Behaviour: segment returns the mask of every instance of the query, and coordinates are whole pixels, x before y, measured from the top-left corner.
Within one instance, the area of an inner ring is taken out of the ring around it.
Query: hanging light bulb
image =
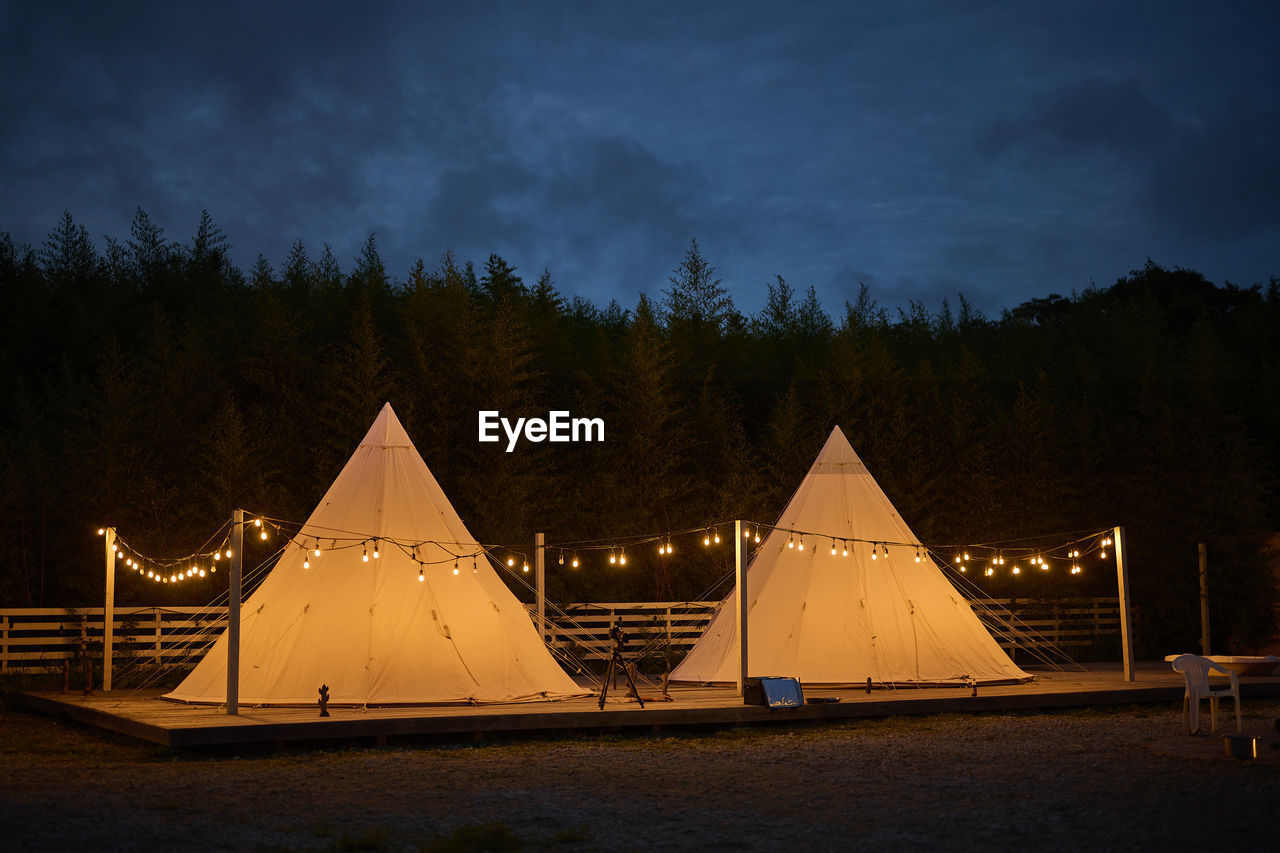
[[[575,552],[571,561],[571,568],[579,568],[579,560]]]
[[[754,529],[754,535],[753,539],[754,543],[758,544],[761,540],[758,525]]]
[[[220,551],[218,552],[214,552],[213,559],[216,561],[220,559],[221,555]]]
[[[624,549],[620,549],[619,560],[619,564],[625,566],[627,561]]]
[[[794,549],[795,545],[794,536],[790,535],[788,543],[788,549]]]
[[[527,559],[524,559],[522,567],[522,572],[527,573],[531,570],[530,569]]]
[[[378,542],[375,538],[374,542],[373,551],[372,555],[374,559],[380,559],[380,554],[378,544]]]
[[[841,552],[842,556],[847,558],[849,554],[848,547],[848,542],[843,540],[842,545],[842,550]]]
[[[1021,573],[1020,567],[1015,564],[1012,570],[1012,574],[1017,575]]]
[[[459,573],[459,566],[456,558],[453,569],[453,575],[458,577]]]
[[[750,533],[749,529],[744,526],[743,531],[743,539],[750,539]]]
[[[362,561],[366,563],[369,561],[369,556],[367,551],[367,547],[365,547],[362,552]]]
[[[514,556],[508,556],[507,563],[508,567],[514,567]]]
[[[201,578],[207,577],[206,576],[206,572],[204,569],[200,569],[198,573]]]
[[[799,551],[803,551],[804,549],[803,537],[802,534],[799,540],[797,547]]]
[[[704,532],[704,537],[703,542],[704,546],[709,546],[711,543],[710,539],[709,530]]]
[[[564,558],[564,553],[562,549],[559,553],[558,562],[559,565],[563,566],[565,561]]]
[[[954,561],[957,565],[961,563],[962,559],[960,555],[957,555],[954,559]]]
[[[721,540],[720,536],[718,532],[718,527],[714,532],[713,540],[715,544],[720,544]]]
[[[153,578],[154,574],[152,570],[148,570],[147,573],[147,577],[149,578]]]
[[[478,564],[475,556],[473,554],[473,566],[472,570],[473,574],[478,574]]]
[[[610,550],[609,560],[610,564],[615,564],[616,566],[617,561],[617,557],[615,552],[612,547]]]
[[[316,545],[313,551],[313,555],[317,558],[321,556],[321,548],[317,539]]]
[[[420,568],[418,580],[421,583],[425,582],[424,569]]]
[[[920,549],[917,547],[915,551],[914,561],[917,563],[921,563],[921,558]]]
[[[257,518],[259,519],[255,519],[254,523],[255,527],[259,527],[259,529],[262,525],[262,518]]]
[[[989,566],[985,571],[985,575],[989,577],[994,575],[995,569]]]
[[[873,560],[877,560],[878,556],[878,544],[873,543],[872,547],[871,558]]]
[[[837,553],[837,549],[835,540],[833,538],[831,545],[831,549],[830,551],[832,556],[835,556]]]
[[[1100,559],[1106,560],[1107,558],[1107,552],[1104,550],[1100,552]]]
[[[970,560],[970,556],[969,556],[968,552],[964,552],[963,555],[963,560],[967,562],[968,561]]]
[[[305,569],[310,569],[310,560],[308,556],[304,556],[303,567]]]

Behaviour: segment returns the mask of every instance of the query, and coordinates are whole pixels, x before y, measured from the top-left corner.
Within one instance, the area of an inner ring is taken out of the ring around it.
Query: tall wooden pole
[[[1130,682],[1135,681],[1132,641],[1132,627],[1130,615],[1129,588],[1126,564],[1125,563],[1126,553],[1125,549],[1124,528],[1118,526],[1113,529],[1113,536],[1118,585],[1119,608],[1124,676],[1124,680]]]
[[[736,623],[739,648],[739,670],[737,674],[736,686],[738,696],[744,696],[744,687],[748,671],[748,604],[749,600],[746,583],[744,551],[745,547],[742,532],[742,520],[735,520],[734,525],[736,596]]]
[[[1205,543],[1198,543],[1199,578],[1201,630],[1201,654],[1208,657],[1211,653],[1207,574],[1207,549]]]
[[[112,687],[114,632],[115,566],[115,544],[116,532],[114,527],[107,527],[104,532],[106,577],[105,578],[105,600],[103,630],[103,691],[110,691]]]
[[[238,705],[240,633],[240,619],[244,511],[236,508],[233,515],[231,542],[230,586],[228,603],[227,690],[227,715],[238,715]]]
[[[545,608],[545,533],[537,532],[535,539],[536,598],[537,612],[537,625],[539,636],[544,643],[547,639]]]

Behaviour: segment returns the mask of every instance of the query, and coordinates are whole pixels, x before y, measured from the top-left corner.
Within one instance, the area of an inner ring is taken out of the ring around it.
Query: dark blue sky
[[[756,312],[775,273],[800,290],[812,284],[833,314],[866,282],[882,305],[921,299],[933,310],[960,292],[989,314],[1035,296],[1108,284],[1149,258],[1248,286],[1280,271],[1280,51],[1275,50],[1280,4],[1180,2],[614,3],[331,4],[43,3],[0,0],[0,229],[37,248],[66,208],[96,237],[126,238],[135,207],[144,207],[172,239],[188,242],[205,207],[233,243],[233,257],[246,270],[260,252],[277,268],[296,238],[316,254],[327,241],[347,269],[371,231],[392,274],[402,278],[417,256],[433,267],[447,247],[480,267],[491,251],[500,254],[531,283],[545,266],[563,292],[631,307],[640,291],[656,295],[695,237],[744,312]]]

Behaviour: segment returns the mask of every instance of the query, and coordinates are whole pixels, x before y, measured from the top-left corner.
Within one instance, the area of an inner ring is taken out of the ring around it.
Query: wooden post
[[[227,689],[226,706],[228,715],[238,715],[238,695],[241,590],[244,510],[236,509],[233,515],[231,542],[230,586],[228,604]]]
[[[162,663],[162,615],[160,607],[153,607],[154,631],[154,653],[155,663],[158,668]]]
[[[1118,583],[1118,593],[1124,679],[1128,682],[1135,681],[1132,641],[1132,627],[1130,615],[1129,588],[1125,556],[1124,527],[1115,527],[1113,531],[1114,549]]]
[[[738,696],[743,696],[748,669],[748,605],[749,599],[746,584],[744,550],[741,520],[735,520],[734,525],[735,559],[737,636],[739,645],[739,668],[736,685]]]
[[[7,614],[0,618],[0,672],[7,673],[9,668],[8,663],[8,639],[10,624],[8,615]]]
[[[546,609],[545,590],[545,534],[539,531],[535,536],[535,558],[537,618],[537,626],[540,639],[545,643],[547,639],[547,626],[545,613]]]
[[[103,692],[112,690],[114,631],[115,567],[115,552],[114,547],[116,531],[113,526],[104,529],[106,571],[105,586],[105,602],[103,620]]]
[[[1211,653],[1207,576],[1207,549],[1205,543],[1198,543],[1200,604],[1201,630],[1201,654],[1208,657]]]

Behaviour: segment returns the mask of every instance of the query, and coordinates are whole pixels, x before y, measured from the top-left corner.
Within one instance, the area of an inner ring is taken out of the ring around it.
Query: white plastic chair
[[[1237,732],[1242,730],[1238,678],[1235,672],[1204,657],[1193,654],[1182,654],[1172,661],[1172,668],[1185,676],[1186,686],[1184,695],[1183,716],[1185,727],[1189,710],[1190,722],[1188,730],[1193,734],[1199,731],[1199,707],[1202,699],[1209,698],[1211,713],[1211,731],[1216,731],[1218,697],[1232,696],[1234,700]],[[1210,686],[1209,670],[1215,670],[1230,677],[1230,685],[1216,688]]]

